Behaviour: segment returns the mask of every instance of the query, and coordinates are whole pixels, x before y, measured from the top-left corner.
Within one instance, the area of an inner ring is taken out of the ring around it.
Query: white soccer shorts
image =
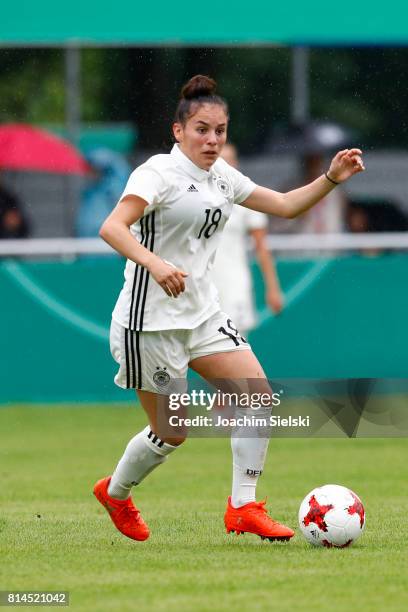
[[[186,388],[186,379],[189,362],[198,357],[218,353],[252,349],[249,343],[241,336],[228,315],[222,312],[217,312],[196,328],[191,330],[166,330],[141,332],[128,330],[112,319],[110,334],[110,347],[113,358],[120,365],[114,380],[119,387],[126,389],[133,388],[166,395],[176,392],[184,392]]]

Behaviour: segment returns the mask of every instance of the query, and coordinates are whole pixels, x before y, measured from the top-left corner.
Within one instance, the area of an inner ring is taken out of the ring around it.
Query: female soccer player
[[[241,336],[228,315],[220,311],[216,291],[209,272],[223,227],[234,205],[240,205],[269,214],[292,218],[309,209],[336,186],[364,168],[359,149],[342,150],[335,155],[326,174],[305,186],[287,193],[280,193],[257,185],[218,157],[226,140],[229,117],[227,103],[215,93],[217,83],[208,77],[196,75],[183,87],[173,126],[175,144],[171,153],[153,156],[132,173],[120,201],[104,223],[100,232],[102,238],[127,259],[124,285],[113,312],[111,330],[111,353],[120,366],[114,382],[124,388],[135,388],[150,424],[131,439],[113,474],[95,483],[94,494],[107,510],[116,527],[125,535],[136,540],[146,540],[150,532],[130,496],[132,486],[137,485],[181,444],[184,436],[172,433],[159,436],[161,411],[156,406],[174,390],[173,382],[185,378],[189,366],[205,379],[238,379],[258,382],[257,390],[271,393],[262,368],[247,342]],[[224,521],[227,531],[248,532],[272,539],[287,540],[295,534],[292,530],[268,517],[264,502],[256,502],[255,488],[265,460],[269,438],[245,437],[232,437],[233,471],[232,495],[228,500]]]

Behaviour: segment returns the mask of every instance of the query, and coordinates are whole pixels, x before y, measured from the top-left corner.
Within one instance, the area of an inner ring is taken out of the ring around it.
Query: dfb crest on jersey
[[[226,197],[230,196],[231,194],[231,189],[229,184],[226,180],[222,178],[218,178],[216,182],[216,184],[220,192]]]
[[[170,381],[170,376],[167,371],[167,367],[159,368],[161,367],[156,367],[156,371],[153,376],[153,380],[155,384],[159,387],[165,387]]]

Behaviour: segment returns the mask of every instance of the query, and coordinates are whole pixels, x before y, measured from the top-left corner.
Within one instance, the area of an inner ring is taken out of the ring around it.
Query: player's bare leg
[[[243,350],[241,351],[236,351],[217,353],[196,358],[189,363],[189,366],[198,373],[206,380],[223,378],[228,379],[263,379],[270,390],[265,374],[262,367],[254,353],[250,350]]]
[[[151,430],[157,434],[164,442],[173,446],[178,446],[185,441],[187,434],[186,430],[181,428],[169,428],[168,423],[169,416],[173,413],[169,409],[169,404],[167,396],[139,390],[137,393],[142,406],[148,418]],[[178,416],[183,417],[187,416],[187,410],[184,406],[180,406],[177,411]]]
[[[227,508],[224,518],[225,525],[228,533],[234,532],[238,534],[247,532],[257,534],[263,539],[287,541],[295,534],[293,530],[278,523],[268,516],[265,506],[265,502],[256,502],[255,494],[257,482],[264,466],[269,441],[269,437],[245,436],[247,429],[237,427],[232,431],[231,442],[233,458],[233,479],[232,494],[228,501]],[[190,363],[190,367],[205,379],[209,381],[233,380],[235,386],[242,384],[242,389],[251,393],[266,393],[271,396],[272,392],[261,365],[251,350],[243,350],[224,353],[218,353],[197,358]],[[270,409],[265,409],[259,416],[269,419]],[[238,416],[242,416],[239,412],[247,412],[247,407],[243,410],[237,407]]]

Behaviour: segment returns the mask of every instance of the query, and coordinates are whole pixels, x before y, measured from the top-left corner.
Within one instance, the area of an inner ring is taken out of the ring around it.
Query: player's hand
[[[154,279],[162,288],[168,296],[177,298],[180,293],[184,292],[185,288],[185,284],[184,279],[189,275],[185,272],[177,268],[172,264],[163,260],[157,257],[151,262],[148,268]]]
[[[272,310],[275,314],[279,314],[282,310],[284,306],[284,301],[282,293],[278,290],[269,290],[266,294],[266,301],[268,305]]]
[[[340,183],[348,179],[355,174],[365,170],[364,164],[362,158],[362,150],[355,148],[351,149],[346,149],[338,152],[332,160],[328,172],[329,177],[334,181]]]

